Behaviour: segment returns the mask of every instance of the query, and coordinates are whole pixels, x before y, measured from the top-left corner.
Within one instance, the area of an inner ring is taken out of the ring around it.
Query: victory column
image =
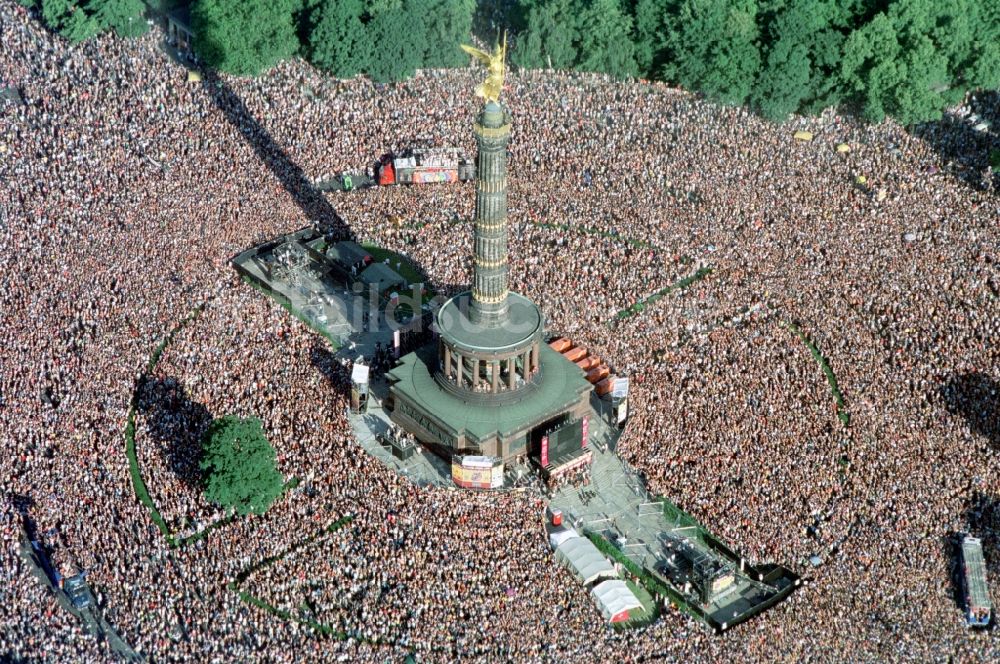
[[[511,123],[510,114],[498,100],[503,86],[506,39],[490,53],[467,46],[461,48],[489,66],[487,79],[475,91],[485,102],[473,126],[478,147],[472,288],[447,300],[436,313],[437,343],[402,358],[399,365],[390,371],[393,421],[443,455],[461,454],[484,455],[508,461],[528,454],[541,428],[587,415],[591,387],[578,367],[545,344],[542,312],[533,301],[508,289],[507,154]]]

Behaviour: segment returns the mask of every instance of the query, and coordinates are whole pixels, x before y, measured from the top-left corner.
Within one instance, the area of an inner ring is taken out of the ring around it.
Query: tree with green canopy
[[[757,80],[751,95],[751,104],[766,117],[772,120],[779,121],[783,120],[791,113],[798,110],[807,91],[810,80],[811,63],[807,45],[789,40],[783,40],[776,43],[768,55],[766,65]]]
[[[90,38],[99,33],[100,28],[96,21],[90,16],[82,6],[70,0],[41,0],[41,13],[43,21],[49,28],[57,32],[72,43],[78,43]]]
[[[72,43],[76,44],[92,38],[102,31],[96,20],[85,11],[82,6],[75,6],[70,12],[60,26],[59,33]]]
[[[620,78],[634,76],[638,73],[632,39],[632,20],[630,15],[623,11],[620,0],[592,0],[583,8],[578,17],[577,30],[579,37],[579,60],[575,68],[586,71],[604,72]]]
[[[953,75],[949,61],[949,44],[967,42],[971,39],[966,30],[949,30],[940,33],[938,26],[945,22],[951,22],[953,26],[958,2],[939,3],[928,0],[897,0],[890,8],[888,15],[895,29],[900,48],[897,66],[899,79],[897,86],[889,91],[887,110],[902,123],[908,124],[919,121],[939,119],[945,104],[957,102],[960,98],[947,93],[951,90]]]
[[[136,37],[148,32],[148,25],[143,15],[146,8],[141,0],[18,0],[28,8],[40,7],[43,23],[73,43],[79,43],[111,28],[121,37]]]
[[[458,67],[467,63],[467,56],[458,48],[459,44],[468,43],[471,34],[473,14],[476,7],[476,0],[416,0],[417,7],[410,10],[422,11],[426,25],[426,48],[423,67],[429,68]]]
[[[968,0],[967,8],[971,10],[967,14],[970,18],[972,37],[971,46],[957,68],[963,75],[966,88],[980,88],[990,90],[1000,89],[1000,0],[987,0],[983,2]]]
[[[78,7],[69,0],[41,0],[40,5],[41,15],[44,23],[50,28],[58,31],[62,26],[70,14]]]
[[[367,73],[375,82],[388,82],[400,80],[412,76],[423,64],[426,45],[427,27],[422,13],[414,10],[413,6],[387,4],[385,8],[375,11],[367,26],[373,46]]]
[[[205,496],[212,502],[243,515],[250,513],[263,514],[283,490],[283,480],[275,465],[275,451],[264,434],[260,420],[255,418],[243,419],[233,416],[224,416],[213,421],[202,438],[203,457],[199,467],[205,472]]]
[[[634,24],[633,35],[635,55],[638,68],[643,75],[652,76],[661,70],[668,56],[667,35],[670,24],[677,12],[677,0],[637,0],[634,4]]]
[[[238,75],[256,75],[272,67],[278,62],[295,54],[299,47],[294,17],[301,4],[300,0],[198,0],[192,7],[192,21],[195,34],[195,50],[206,63],[220,70]]]
[[[118,36],[126,38],[137,37],[148,32],[148,25],[143,16],[145,6],[142,0],[89,0],[86,6],[87,11],[93,18],[101,31],[112,28]]]
[[[466,60],[457,45],[468,42],[470,36],[475,0],[410,0],[406,3],[396,0],[322,0],[315,11],[317,17],[308,35],[310,61],[339,77],[346,77],[365,72],[378,82],[395,81],[412,75],[417,68],[462,66]]]
[[[862,112],[868,120],[879,121],[885,116],[889,91],[897,86],[902,79],[897,60],[900,53],[900,48],[891,20],[881,12],[866,24],[852,32],[846,41],[842,61],[841,77],[848,89],[861,103]]]
[[[525,31],[519,35],[511,59],[513,63],[522,68],[541,68],[570,69],[577,64],[578,51],[576,44],[579,39],[578,19],[579,11],[579,0],[522,0],[520,9],[526,26]]]
[[[818,110],[839,102],[843,94],[843,87],[839,83],[841,49],[845,39],[843,31],[850,15],[843,12],[843,5],[831,0],[800,0],[784,7],[769,24],[763,48],[764,64],[751,93],[751,104],[765,116],[773,120],[782,120],[790,113],[806,107]]]
[[[667,43],[671,56],[659,73],[667,80],[673,80],[690,89],[700,90],[713,99],[729,104],[743,104],[747,99],[761,65],[758,47],[757,2],[753,0],[682,0],[676,19],[668,32]]]
[[[362,20],[365,16],[365,7],[362,0],[326,0],[317,9],[318,19],[309,34],[309,54],[311,62],[316,66],[327,71],[339,78],[349,78],[365,71],[370,64],[371,48],[370,39]]]
[[[868,120],[878,121],[888,114],[904,124],[939,119],[944,108],[961,100],[969,89],[995,87],[1000,84],[1000,1],[952,0],[943,3],[930,0],[897,0],[852,31],[845,44],[841,77]]]

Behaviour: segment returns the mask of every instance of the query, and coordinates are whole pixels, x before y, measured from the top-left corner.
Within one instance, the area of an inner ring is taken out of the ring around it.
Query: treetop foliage
[[[224,71],[239,75],[254,75],[272,67],[278,62],[295,54],[300,49],[293,14],[301,5],[300,0],[198,0],[191,6],[191,18],[195,41],[195,50],[206,62]]]
[[[415,69],[460,66],[468,61],[457,46],[469,40],[476,0],[327,0],[312,0],[312,7],[306,7],[305,54],[313,64],[338,76],[347,77],[362,73],[381,83],[413,76]]]
[[[202,438],[203,457],[199,465],[205,474],[206,497],[211,501],[242,515],[249,513],[263,514],[283,490],[283,480],[275,465],[275,452],[264,433],[259,419],[243,419],[233,416],[224,416],[213,421]]]
[[[523,29],[517,34],[512,61],[519,66],[599,71],[618,76],[636,75],[678,84],[726,104],[748,104],[767,117],[783,121],[791,112],[813,113],[835,104],[846,104],[875,122],[890,114],[905,124],[940,118],[942,109],[961,100],[968,90],[1000,87],[1000,0],[518,0]]]
[[[418,68],[456,66],[466,62],[457,44],[468,40],[476,0],[314,0],[194,0],[192,20],[197,39],[196,50],[207,63],[224,71],[240,75],[258,74],[283,59],[299,52],[318,67],[340,77],[349,77],[363,73],[380,82],[399,80],[413,75]]]
[[[145,6],[141,0],[18,0],[20,4],[26,7],[39,9],[43,21],[47,27],[63,36],[72,43],[79,43],[109,29],[113,29],[120,37],[135,37],[143,34],[149,29],[144,16]]]
[[[644,77],[681,85],[725,104],[748,104],[769,119],[784,120],[791,112],[812,113],[840,103],[876,122],[888,114],[905,124],[938,119],[944,107],[960,101],[969,90],[1000,88],[1000,0],[514,0],[503,19],[510,29],[511,63],[518,67],[605,72],[617,77]],[[239,75],[256,74],[297,53],[338,78],[366,74],[379,83],[409,77],[419,68],[465,66],[469,61],[457,45],[468,41],[478,5],[484,18],[496,9],[493,4],[474,0],[193,0],[191,4],[197,52],[209,65]],[[44,23],[74,42],[111,28],[124,37],[145,32],[141,0],[18,0],[39,10]]]

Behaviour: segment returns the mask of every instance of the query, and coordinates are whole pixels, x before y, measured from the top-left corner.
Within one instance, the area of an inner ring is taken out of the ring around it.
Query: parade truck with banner
[[[382,186],[398,184],[423,184],[439,182],[449,182],[468,181],[475,178],[475,163],[457,148],[409,148],[396,155],[391,153],[382,157],[377,167],[377,183]]]
[[[484,489],[494,489],[502,487],[503,483],[504,465],[502,458],[487,456],[456,456],[452,456],[452,478],[455,485],[463,488]]]

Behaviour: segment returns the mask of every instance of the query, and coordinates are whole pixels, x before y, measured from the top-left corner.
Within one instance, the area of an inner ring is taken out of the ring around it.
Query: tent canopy
[[[551,531],[549,535],[549,541],[552,548],[557,549],[567,540],[581,537],[574,529],[563,527]]]
[[[614,568],[604,556],[589,539],[580,537],[566,539],[556,550],[555,559],[571,570],[578,579],[586,586],[600,579],[613,578],[617,576]]]
[[[604,618],[609,621],[621,614],[636,608],[641,608],[642,604],[628,587],[624,580],[615,579],[605,581],[595,586],[591,593]]]
[[[352,241],[344,240],[336,243],[328,247],[326,251],[328,257],[332,260],[346,266],[351,266],[360,264],[363,262],[367,263],[373,260],[371,254],[357,243]]]
[[[368,286],[375,285],[379,293],[383,293],[388,290],[398,288],[405,286],[405,280],[393,269],[382,263],[374,263],[362,272],[361,277],[362,282]]]

